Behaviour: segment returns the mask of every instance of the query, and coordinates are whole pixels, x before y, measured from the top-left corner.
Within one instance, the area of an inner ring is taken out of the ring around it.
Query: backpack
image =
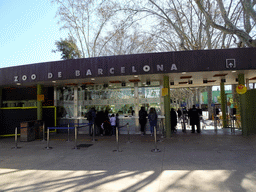
[[[90,121],[92,120],[92,112],[90,110],[87,114],[87,120]]]
[[[151,120],[154,121],[152,120],[156,120],[156,116],[155,113],[150,113],[149,115]]]

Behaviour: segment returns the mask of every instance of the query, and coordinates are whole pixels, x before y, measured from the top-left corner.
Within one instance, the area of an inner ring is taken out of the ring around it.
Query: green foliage
[[[69,59],[74,59],[81,58],[81,53],[76,44],[76,41],[71,37],[70,36],[67,40],[66,37],[63,41],[63,39],[59,39],[61,40],[55,42],[55,44],[57,48],[56,50],[52,50],[54,53],[59,52],[61,52],[62,59],[66,60]]]

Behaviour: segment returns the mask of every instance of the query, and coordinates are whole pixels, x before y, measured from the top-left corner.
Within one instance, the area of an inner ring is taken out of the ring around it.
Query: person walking
[[[96,114],[95,108],[93,107],[92,107],[87,114],[87,119],[89,122],[89,135],[92,136],[93,135],[92,128],[95,122]],[[94,133],[96,136],[96,131],[94,126]]]
[[[148,117],[150,124],[151,137],[152,135],[153,137],[154,132],[154,128],[157,124],[157,117],[158,117],[156,112],[155,109],[156,108],[150,108],[150,111]]]
[[[193,105],[193,108],[190,109],[188,115],[190,119],[190,124],[192,127],[192,131],[190,132],[195,133],[195,124],[197,127],[197,132],[200,133],[200,128],[199,124],[200,122],[198,109],[194,106],[196,105]]]
[[[147,121],[147,117],[148,115],[146,109],[145,111],[145,107],[141,107],[141,110],[139,112],[139,121],[141,128],[141,134],[142,136],[145,135],[145,128]]]

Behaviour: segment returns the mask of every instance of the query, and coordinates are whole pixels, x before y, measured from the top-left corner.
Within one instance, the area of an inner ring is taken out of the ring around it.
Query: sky
[[[66,37],[64,33],[59,31],[60,26],[57,23],[58,19],[54,18],[57,10],[57,5],[52,4],[50,0],[0,0],[0,63],[0,68],[22,65],[52,61],[61,60],[60,53],[53,53],[52,50],[56,48],[55,41]]]

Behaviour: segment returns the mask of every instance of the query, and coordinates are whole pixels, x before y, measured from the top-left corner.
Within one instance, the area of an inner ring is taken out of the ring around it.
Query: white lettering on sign
[[[110,68],[110,72],[109,70],[110,74],[114,74],[114,68]]]
[[[138,72],[135,70],[135,66],[132,66],[132,72]]]
[[[150,66],[146,65],[143,67],[143,71],[145,72],[149,72],[150,70]]]
[[[80,72],[81,71],[77,70],[76,69],[75,74],[77,77],[80,76]]]
[[[176,64],[172,64],[171,69],[172,70],[177,70]]]
[[[52,73],[48,73],[48,79],[50,79],[54,76],[53,75]]]
[[[27,80],[27,76],[25,75],[23,75],[22,78],[23,81],[26,81]]]
[[[121,67],[121,73],[125,73],[125,67]]]
[[[103,69],[99,68],[98,71],[98,75],[103,75]]]
[[[62,72],[58,72],[58,78],[61,78],[62,76]]]
[[[86,75],[86,76],[91,75],[92,75],[91,71],[92,70],[88,69]]]
[[[18,82],[18,76],[14,76],[14,82]]]
[[[163,71],[163,65],[157,65],[157,71]]]
[[[32,80],[35,80],[36,79],[36,75],[34,74],[32,74],[31,77]]]

